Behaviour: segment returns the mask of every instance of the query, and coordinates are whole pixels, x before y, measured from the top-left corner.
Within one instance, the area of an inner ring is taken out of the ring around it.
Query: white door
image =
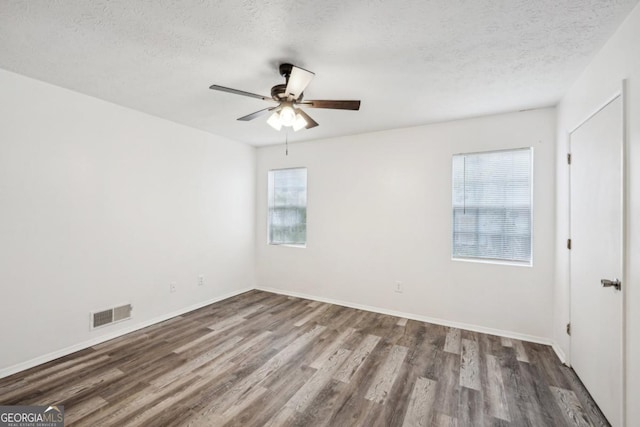
[[[613,285],[615,279],[621,279],[623,272],[623,153],[623,103],[620,95],[572,133],[570,141],[571,159],[571,365],[611,424],[615,426],[622,426],[622,358],[623,293]]]

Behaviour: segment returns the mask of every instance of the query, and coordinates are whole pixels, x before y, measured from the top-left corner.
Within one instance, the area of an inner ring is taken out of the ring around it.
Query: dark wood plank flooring
[[[551,347],[254,290],[0,380],[0,405],[35,404],[64,404],[67,425],[80,426],[523,426],[597,426],[608,424],[571,369],[560,364]]]

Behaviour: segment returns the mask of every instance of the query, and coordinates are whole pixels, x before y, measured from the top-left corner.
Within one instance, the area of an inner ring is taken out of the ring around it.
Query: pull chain
[[[288,131],[285,135],[285,143],[286,149],[285,153],[287,157],[288,155]]]

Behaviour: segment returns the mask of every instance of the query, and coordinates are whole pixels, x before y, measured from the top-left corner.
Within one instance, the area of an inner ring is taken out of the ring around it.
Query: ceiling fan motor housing
[[[271,89],[271,96],[275,101],[279,102],[287,98],[286,93],[286,89],[294,66],[289,63],[284,63],[279,65],[279,72],[281,76],[285,78],[285,84],[274,85]],[[297,102],[301,101],[303,97],[303,93],[300,93],[300,96],[296,99]]]
[[[286,89],[287,85],[285,84],[280,84],[273,86],[271,89],[271,95],[274,100],[278,102],[279,102],[286,98]]]

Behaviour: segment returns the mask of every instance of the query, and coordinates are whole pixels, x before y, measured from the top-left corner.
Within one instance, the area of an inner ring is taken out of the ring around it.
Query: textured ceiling
[[[375,0],[348,1],[224,0],[0,0],[0,67],[9,70],[200,129],[255,145],[282,143],[286,133],[273,131],[262,117],[251,122],[237,122],[237,118],[270,105],[261,100],[208,90],[213,83],[269,96],[270,87],[283,81],[276,70],[280,62],[289,62],[317,73],[305,94],[305,99],[362,99],[360,112],[306,109],[321,126],[288,135],[291,142],[416,125],[473,116],[553,105],[639,0],[427,0],[393,1]]]

